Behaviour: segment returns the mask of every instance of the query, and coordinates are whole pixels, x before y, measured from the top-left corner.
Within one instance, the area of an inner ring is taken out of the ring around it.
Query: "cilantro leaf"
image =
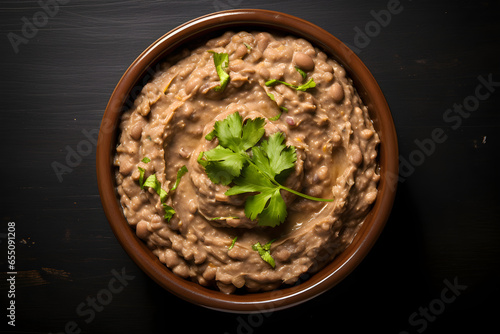
[[[224,90],[227,85],[229,81],[229,75],[227,71],[229,64],[229,58],[228,53],[217,53],[213,51],[208,51],[208,52],[213,54],[214,66],[215,64],[217,74],[218,74],[220,81],[220,85],[215,87],[215,91],[220,92]]]
[[[176,212],[175,211],[172,207],[164,203],[162,203],[162,205],[164,209],[165,213],[164,218],[169,222],[170,220]]]
[[[280,188],[275,188],[270,197],[269,202],[265,209],[259,214],[258,219],[259,225],[263,226],[267,226],[274,227],[284,222],[287,216],[287,210],[285,201],[281,195]]]
[[[284,134],[279,132],[271,135],[268,140],[262,141],[261,146],[252,148],[252,150],[255,164],[263,171],[267,171],[267,175],[273,179],[282,172],[293,168],[297,159],[295,147],[292,146],[288,147],[283,143],[285,139]]]
[[[159,192],[159,189],[161,186],[159,182],[156,177],[156,174],[151,174],[146,180],[143,185],[145,187],[149,187],[153,188],[156,192]]]
[[[160,201],[163,202],[165,202],[168,195],[168,192],[161,188],[160,189],[160,194],[159,192],[160,197]]]
[[[265,121],[263,118],[248,119],[244,124],[241,115],[237,112],[226,117],[224,120],[215,122],[213,134],[218,137],[220,145],[230,149],[237,153],[243,153],[257,143],[265,133],[264,127]]]
[[[165,201],[168,195],[168,192],[161,188],[161,184],[160,183],[157,179],[156,174],[151,174],[146,180],[143,185],[143,187],[148,187],[153,188],[160,197],[161,202]]]
[[[259,225],[273,227],[283,223],[287,216],[286,205],[281,195],[281,186],[272,181],[277,173],[273,170],[269,161],[264,155],[264,151],[260,148],[253,147],[255,164],[251,164],[244,169],[240,177],[234,180],[235,185],[224,194],[228,196],[251,192],[252,193],[257,192],[258,194],[248,197],[245,203],[245,214],[249,219],[254,220],[258,218]],[[255,152],[259,152],[258,157],[255,156]]]
[[[310,78],[309,81],[304,84],[300,85],[301,86],[296,87],[296,90],[301,91],[306,91],[308,89],[313,88],[317,85],[316,84],[313,79],[314,78]]]
[[[246,161],[246,158],[240,154],[232,151],[219,145],[215,148],[209,151],[201,152],[197,162],[203,165],[208,176],[213,183],[227,185],[236,177],[240,175],[241,170]]]
[[[262,259],[269,264],[274,268],[276,266],[274,258],[270,255],[270,249],[271,245],[274,240],[273,240],[263,245],[261,245],[259,241],[255,244],[251,246],[254,251],[257,251]]]
[[[270,121],[277,121],[281,116],[282,112],[279,113],[279,114],[273,117],[269,118]]]
[[[145,163],[149,163],[151,161],[148,157],[144,157],[141,161]]]
[[[215,122],[214,130],[206,136],[207,141],[217,137],[219,141],[219,145],[215,148],[205,152],[201,152],[198,161],[204,168],[211,181],[217,184],[229,185],[234,178],[240,175],[242,169],[246,163],[248,158],[246,151],[256,144],[265,133],[264,127],[265,121],[263,118],[248,119],[244,124],[240,114],[237,112],[226,117],[224,120]]]
[[[178,186],[183,175],[185,175],[188,171],[187,167],[184,165],[178,170],[175,184],[174,185],[170,190],[170,192],[171,192],[175,191]]]
[[[234,179],[235,186],[232,187],[225,192],[225,195],[229,196],[234,195],[250,192],[261,192],[276,187],[255,165],[251,164],[244,168],[241,174],[238,178]]]

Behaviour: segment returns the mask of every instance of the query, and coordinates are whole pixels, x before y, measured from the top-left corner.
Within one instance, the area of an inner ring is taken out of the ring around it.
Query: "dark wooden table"
[[[500,149],[500,6],[498,1],[446,1],[400,0],[353,1],[301,0],[276,1],[252,0],[103,1],[53,0],[30,1],[12,0],[0,3],[1,97],[0,135],[2,144],[0,257],[2,298],[1,328],[12,333],[155,333],[175,331],[194,333],[289,333],[310,332],[313,326],[334,333],[407,333],[483,332],[497,323],[500,273],[500,206],[498,166]],[[304,18],[331,32],[354,49],[378,81],[391,107],[399,138],[401,167],[396,203],[387,226],[372,252],[348,278],[326,293],[298,307],[269,314],[238,315],[209,310],[186,302],[161,289],[132,262],[114,237],[102,210],[95,177],[95,135],[110,94],[129,64],[157,38],[183,22],[214,11],[233,8],[260,8],[276,10]],[[15,265],[8,267],[8,240],[15,245]],[[8,325],[10,310],[10,303],[15,300],[15,327]],[[9,230],[15,229],[15,239],[10,238]],[[15,286],[8,280],[13,275]]]

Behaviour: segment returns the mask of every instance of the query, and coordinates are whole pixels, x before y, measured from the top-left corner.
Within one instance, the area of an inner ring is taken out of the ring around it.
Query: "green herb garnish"
[[[151,161],[148,157],[144,157],[141,161],[145,163],[149,163]]]
[[[171,192],[175,191],[178,186],[183,175],[185,175],[188,171],[187,167],[184,165],[178,170],[175,184],[174,185],[171,189],[170,192]]]
[[[277,84],[282,84],[292,88],[298,91],[306,91],[307,89],[314,88],[316,85],[313,79],[313,78],[310,79],[304,84],[298,86],[282,81],[274,79],[269,80],[264,84],[267,86],[273,86]]]
[[[204,168],[209,178],[215,183],[227,185],[234,183],[232,187],[224,193],[228,196],[246,193],[258,193],[247,198],[245,204],[245,215],[252,220],[258,219],[259,226],[276,226],[284,222],[287,215],[286,205],[279,191],[284,190],[311,200],[329,202],[334,200],[318,198],[306,195],[284,186],[280,182],[284,181],[294,167],[297,158],[295,147],[283,144],[285,138],[282,132],[273,133],[268,140],[262,140],[259,146],[255,146],[261,139],[264,134],[265,119],[261,118],[250,119],[245,122],[237,111],[221,121],[217,121],[211,134],[211,138],[216,136],[220,144],[212,150],[200,153],[198,161]],[[252,156],[246,152],[251,149]]]
[[[245,42],[243,42],[243,43],[248,50],[252,50],[252,46]]]
[[[278,84],[282,84],[292,88],[298,91],[305,91],[308,89],[313,88],[317,85],[311,77],[307,82],[303,84],[298,86],[282,81],[274,79],[269,80],[264,84],[267,86],[273,86]],[[306,79],[307,75],[307,73],[298,67],[296,65],[295,68],[300,74],[304,80]]]
[[[270,121],[277,121],[280,117],[282,113],[281,111],[279,114],[273,117],[269,118]]]
[[[156,174],[151,175],[143,182],[145,170],[138,166],[140,173],[139,183],[142,190],[145,187],[149,187],[155,190],[156,193],[160,196],[160,200],[164,209],[165,213],[164,217],[168,222],[176,212],[173,208],[165,203],[169,192],[161,188],[161,185],[156,176]],[[170,192],[174,191],[177,187],[179,183],[182,176],[188,172],[188,171],[185,165],[178,170],[176,181]],[[141,160],[146,163],[150,161],[147,157]],[[147,158],[149,161],[143,161]]]
[[[212,220],[221,220],[236,219],[240,219],[239,217],[235,217],[229,216],[231,217],[214,217],[209,219]]]
[[[166,198],[167,198],[168,192],[161,188],[161,184],[160,183],[157,179],[156,174],[151,174],[146,180],[143,185],[143,187],[148,187],[153,188],[160,197],[161,202],[165,202]]]
[[[288,108],[281,106],[277,106],[280,108],[281,112],[277,115],[271,118],[268,119],[271,121],[277,121],[280,117],[283,111],[284,112],[288,112]],[[274,95],[271,93],[267,93],[268,97],[273,101],[276,102]]]
[[[168,223],[170,220],[176,212],[175,211],[172,207],[164,203],[162,203],[162,205],[164,209],[165,212],[164,219],[166,219]]]
[[[238,237],[237,236],[234,238],[233,239],[231,244],[228,248],[228,250],[231,250],[233,248]]]
[[[275,268],[275,262],[274,258],[270,255],[270,251],[271,245],[275,240],[273,240],[261,246],[260,242],[255,243],[257,244],[252,245],[252,249],[258,252],[260,256],[263,260],[269,264],[274,268]]]
[[[214,126],[214,130],[205,137],[206,139],[210,138],[210,140],[217,136],[219,140],[219,145],[215,148],[209,151],[201,152],[198,158],[198,162],[204,167],[207,174],[213,183],[227,185],[231,183],[235,177],[239,176],[243,167],[247,162],[248,156],[246,152],[253,146],[257,144],[265,132],[264,128],[265,120],[262,118],[257,118],[252,120],[248,120],[244,125],[240,114],[237,112],[230,115],[222,121],[217,121]]]
[[[216,71],[219,77],[220,81],[220,85],[215,87],[215,91],[219,92],[224,90],[227,85],[229,81],[229,75],[227,71],[229,65],[229,61],[228,54],[226,53],[217,53],[213,51],[208,51],[208,52],[213,54],[213,58],[216,69]]]
[[[308,74],[297,66],[295,66],[295,69],[299,72],[303,79],[306,79],[307,75]]]
[[[144,179],[145,169],[140,167],[138,167],[139,171],[140,171],[139,184],[142,190],[144,187]]]

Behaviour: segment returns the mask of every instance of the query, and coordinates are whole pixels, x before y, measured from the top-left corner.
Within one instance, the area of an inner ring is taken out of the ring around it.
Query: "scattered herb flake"
[[[161,186],[158,180],[157,179],[156,174],[151,174],[146,180],[143,185],[145,187],[149,187],[153,188],[159,195],[159,193]]]
[[[295,69],[299,72],[303,79],[306,79],[307,75],[308,74],[297,66],[295,66]]]
[[[277,121],[281,116],[282,112],[288,112],[288,108],[281,106],[277,106],[280,108],[281,112],[277,115],[271,118],[268,119],[271,121]],[[271,93],[267,93],[267,94],[272,101],[276,102],[274,95]]]
[[[209,219],[212,220],[221,220],[236,219],[241,219],[238,217],[234,217],[230,216],[232,217],[214,217]]]
[[[168,194],[168,192],[161,188],[160,189],[160,194],[159,192],[160,198],[160,200],[162,203],[166,201]]]
[[[264,84],[267,86],[273,86],[278,84],[282,84],[292,88],[298,91],[306,91],[307,89],[314,88],[316,85],[312,77],[309,81],[304,84],[298,86],[282,81],[274,79],[269,80]]]
[[[308,89],[313,88],[317,85],[316,84],[313,79],[314,78],[310,78],[308,82],[297,87],[296,90],[301,91],[306,91]]]
[[[218,74],[220,81],[220,85],[215,87],[215,91],[220,92],[224,90],[227,85],[229,81],[229,75],[227,72],[227,70],[229,66],[229,60],[228,53],[218,53],[214,51],[208,51],[208,52],[213,54],[214,66],[215,64],[217,74]]]
[[[276,266],[274,258],[271,256],[270,252],[271,244],[276,240],[272,240],[264,245],[261,245],[259,241],[255,244],[251,246],[253,250],[258,252],[261,258],[266,262],[273,268]]]
[[[168,222],[176,212],[173,208],[165,203],[168,196],[168,192],[161,188],[161,185],[156,176],[156,174],[151,175],[143,182],[145,171],[142,167],[138,167],[140,174],[139,183],[142,190],[144,187],[148,187],[154,189],[156,193],[160,196],[160,200],[164,209],[165,213],[164,217]],[[186,169],[184,165],[179,171],[177,175],[177,179],[175,187],[177,186],[180,179],[187,171],[187,167]],[[150,161],[147,157],[142,161],[146,163]],[[148,159],[148,161],[144,161],[146,159]],[[174,190],[176,189],[172,188]]]
[[[161,202],[165,201],[168,195],[168,192],[161,188],[161,184],[160,183],[157,179],[156,174],[151,174],[146,180],[143,185],[143,187],[148,187],[153,188],[160,197]]]
[[[276,121],[280,118],[282,113],[280,112],[279,114],[273,117],[269,118],[270,121]]]
[[[175,191],[178,186],[183,175],[185,175],[188,171],[187,167],[184,165],[178,170],[175,184],[174,185],[171,189],[170,192],[171,192]]]
[[[138,167],[140,174],[139,180],[139,184],[142,190],[144,187],[144,179],[145,169],[140,167]]]
[[[228,248],[228,250],[231,250],[234,246],[236,242],[238,237],[236,235],[236,237],[232,239],[232,242]]]
[[[145,163],[149,163],[151,161],[148,157],[144,157],[141,161]]]
[[[176,212],[175,211],[172,207],[164,203],[162,203],[162,205],[164,209],[165,213],[164,218],[169,222],[170,220]]]

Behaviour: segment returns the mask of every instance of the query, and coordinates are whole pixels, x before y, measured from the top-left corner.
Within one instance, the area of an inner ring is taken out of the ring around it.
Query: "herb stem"
[[[310,200],[325,202],[331,202],[335,200],[333,199],[318,198],[301,193],[289,188],[282,185],[279,185],[280,188],[294,194]]]
[[[324,202],[332,202],[335,200],[333,199],[318,198],[304,194],[282,185],[278,182],[264,173],[262,173],[259,169],[259,173],[263,175],[270,181],[279,188],[299,196],[310,200]],[[253,161],[251,161],[250,157],[246,154],[245,153],[245,157],[248,163],[251,164],[258,169],[258,168]]]

